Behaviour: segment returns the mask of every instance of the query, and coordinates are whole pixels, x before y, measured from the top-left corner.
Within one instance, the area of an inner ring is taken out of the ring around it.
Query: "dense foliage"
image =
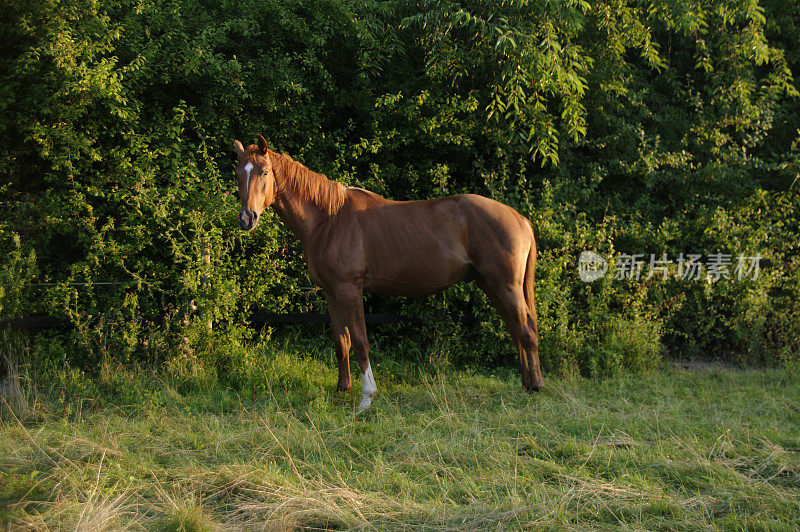
[[[231,143],[264,134],[273,146],[334,179],[402,200],[465,192],[481,193],[512,205],[533,221],[540,248],[537,291],[543,364],[549,371],[604,373],[647,367],[659,355],[720,357],[750,363],[797,360],[800,347],[800,286],[798,173],[800,138],[796,73],[800,66],[800,5],[790,0],[599,0],[448,1],[280,0],[207,1],[47,0],[35,4],[9,0],[0,17],[0,239],[3,249],[0,315],[56,314],[70,318],[76,329],[39,338],[40,361],[96,371],[115,363],[165,364],[179,372],[212,372],[257,364],[247,359],[245,317],[254,307],[269,311],[325,310],[320,293],[310,290],[298,244],[274,217],[249,235],[237,228]],[[390,310],[433,317],[422,327],[391,331],[429,353],[454,337],[472,349],[458,351],[463,362],[513,361],[501,322],[479,291],[470,285],[460,285],[426,300],[368,298],[368,310]],[[624,254],[663,257],[700,254],[705,262],[715,253],[730,255],[729,278],[688,280],[677,277],[677,263],[666,275],[614,278]],[[586,249],[612,260],[608,275],[590,284],[579,280],[578,257]],[[739,279],[735,271],[738,256],[762,256],[760,275]]]

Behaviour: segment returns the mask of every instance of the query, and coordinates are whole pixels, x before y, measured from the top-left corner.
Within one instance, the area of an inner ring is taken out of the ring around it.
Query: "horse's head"
[[[241,228],[248,231],[254,228],[262,212],[274,202],[274,174],[265,139],[259,134],[257,146],[253,145],[245,149],[239,140],[235,140],[234,145],[239,160],[235,172],[238,179],[238,192],[242,208],[238,217]]]

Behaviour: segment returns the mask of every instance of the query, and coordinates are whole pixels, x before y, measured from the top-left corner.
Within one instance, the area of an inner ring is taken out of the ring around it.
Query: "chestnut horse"
[[[369,359],[369,347],[364,319],[363,292],[405,296],[422,296],[437,292],[461,280],[474,280],[492,301],[508,327],[518,349],[523,385],[528,391],[538,391],[543,385],[538,353],[538,336],[534,297],[535,242],[531,222],[510,207],[482,196],[469,194],[422,201],[392,201],[360,188],[346,187],[308,169],[288,156],[271,151],[260,134],[257,143],[245,149],[237,139],[234,144],[238,159],[236,170],[241,208],[239,219],[242,230],[253,230],[265,208],[271,207],[302,243],[311,279],[324,290],[331,317],[339,371],[338,390],[347,392],[351,387],[349,352],[352,345],[362,376],[362,398],[359,409],[368,409],[377,390]]]

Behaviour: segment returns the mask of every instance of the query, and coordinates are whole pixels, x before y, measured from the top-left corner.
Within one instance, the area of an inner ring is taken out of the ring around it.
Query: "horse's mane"
[[[346,199],[346,190],[342,184],[330,180],[323,174],[312,171],[302,164],[293,160],[288,154],[281,154],[268,150],[268,155],[271,159],[278,189],[285,190],[302,201],[308,201],[314,204],[328,215],[337,214],[342,207]]]

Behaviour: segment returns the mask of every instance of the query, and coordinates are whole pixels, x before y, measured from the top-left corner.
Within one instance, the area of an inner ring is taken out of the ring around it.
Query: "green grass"
[[[780,370],[662,369],[648,375],[589,380],[547,380],[547,388],[536,396],[523,393],[516,374],[505,370],[499,377],[443,370],[428,376],[374,359],[379,392],[369,413],[354,415],[360,395],[358,382],[350,394],[335,394],[335,370],[325,363],[283,355],[264,371],[263,393],[239,393],[219,387],[180,394],[165,381],[150,382],[137,401],[65,401],[35,397],[26,417],[17,422],[6,406],[0,427],[0,521],[11,528],[205,530],[230,529],[581,529],[793,529],[800,525],[800,380]]]

